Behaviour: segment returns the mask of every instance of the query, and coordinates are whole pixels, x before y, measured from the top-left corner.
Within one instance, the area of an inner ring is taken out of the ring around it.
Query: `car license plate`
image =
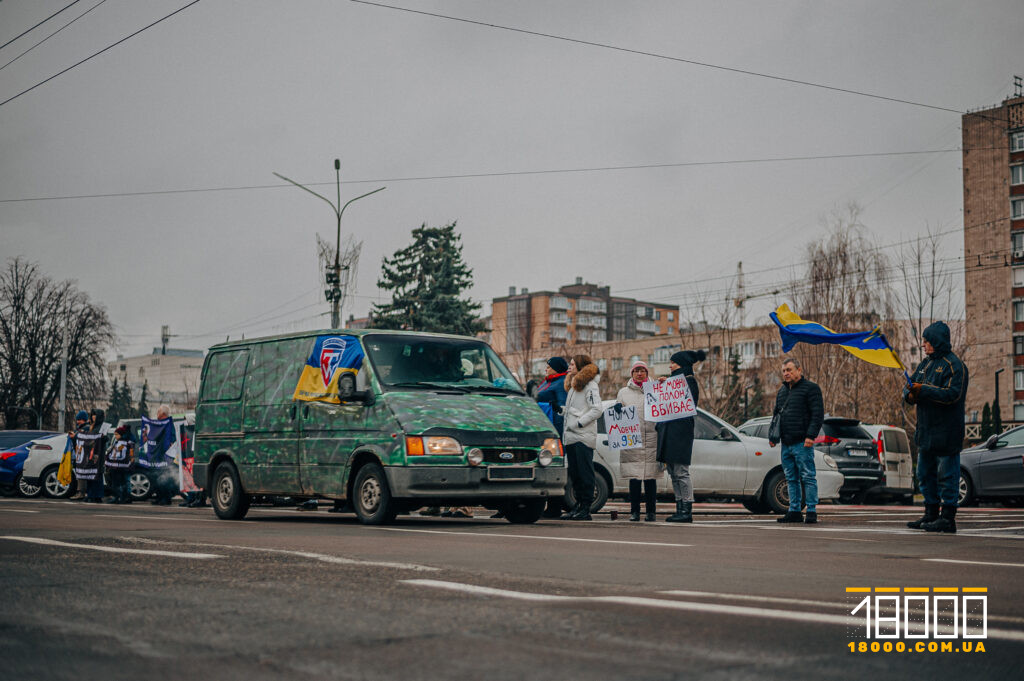
[[[869,452],[866,450],[860,449],[847,449],[847,456],[869,456]]]
[[[534,468],[522,466],[489,466],[487,469],[487,479],[491,481],[520,481],[527,480],[532,481],[534,478]]]

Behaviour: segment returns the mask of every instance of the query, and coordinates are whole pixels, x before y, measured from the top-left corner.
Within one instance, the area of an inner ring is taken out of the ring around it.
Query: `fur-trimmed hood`
[[[571,379],[567,375],[565,385],[566,391],[573,389],[577,391],[582,391],[588,383],[596,378],[599,374],[599,370],[596,363],[590,363],[577,372]]]

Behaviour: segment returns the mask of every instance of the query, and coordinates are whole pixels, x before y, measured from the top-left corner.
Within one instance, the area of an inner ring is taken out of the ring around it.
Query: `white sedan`
[[[700,408],[695,418],[695,437],[690,471],[696,500],[727,497],[740,500],[747,509],[755,513],[785,513],[789,503],[788,490],[780,459],[781,446],[771,447],[766,439],[742,435],[735,428]],[[628,481],[619,475],[619,451],[609,448],[606,433],[599,432],[594,461],[598,477],[598,497],[594,500],[597,508],[604,504],[610,492],[616,496],[628,494]],[[831,457],[815,450],[816,476],[820,500],[836,499],[845,479]],[[671,493],[671,483],[666,472],[658,480],[658,492]],[[606,409],[614,404],[615,400],[606,400],[603,405]]]

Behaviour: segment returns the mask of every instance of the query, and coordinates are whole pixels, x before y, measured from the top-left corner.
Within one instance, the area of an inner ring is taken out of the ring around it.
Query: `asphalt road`
[[[98,506],[62,501],[0,499],[0,679],[488,679],[795,679],[1020,678],[1024,649],[1024,511],[998,508],[964,509],[958,518],[959,534],[938,536],[907,530],[903,524],[921,513],[909,507],[822,506],[818,526],[783,526],[734,505],[698,505],[694,525],[632,523],[604,512],[592,523],[548,521],[521,527],[482,516],[467,520],[402,516],[389,527],[364,527],[347,515],[254,506],[246,521],[218,521],[210,509],[157,508],[146,504]],[[970,595],[972,633],[977,633],[979,597],[987,596],[987,636],[983,652],[967,652],[964,638],[947,639],[953,652],[927,652],[936,639],[865,639],[865,613],[848,614],[867,594],[846,589],[955,588],[940,597],[958,601]],[[850,652],[849,643],[921,645],[922,651]]]

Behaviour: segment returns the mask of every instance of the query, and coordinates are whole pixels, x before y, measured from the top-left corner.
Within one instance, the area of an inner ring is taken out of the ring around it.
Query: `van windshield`
[[[371,335],[363,338],[364,349],[371,360],[380,383],[386,387],[408,389],[429,389],[441,387],[466,392],[482,392],[493,391],[525,394],[518,382],[494,351],[481,341],[399,335]]]

